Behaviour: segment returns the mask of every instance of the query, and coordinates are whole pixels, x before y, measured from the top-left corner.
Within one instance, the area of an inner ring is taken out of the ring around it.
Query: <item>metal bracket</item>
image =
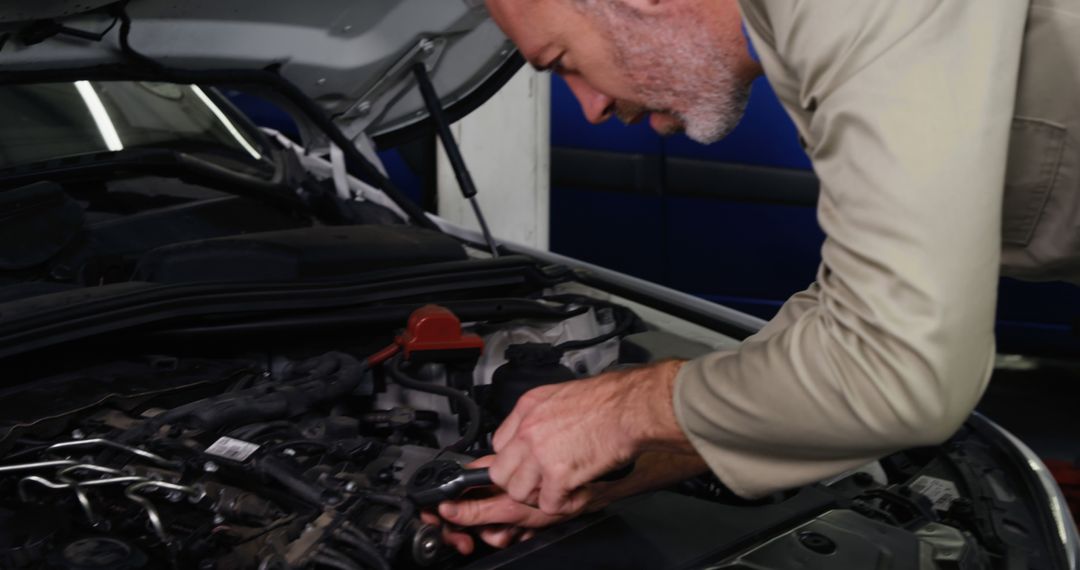
[[[350,121],[365,119],[371,120],[377,104],[386,94],[396,88],[403,86],[410,86],[413,78],[412,69],[417,64],[423,64],[429,73],[433,72],[446,49],[447,41],[444,37],[423,38],[391,66],[389,70],[370,88],[363,94],[357,103],[340,115],[339,120]]]

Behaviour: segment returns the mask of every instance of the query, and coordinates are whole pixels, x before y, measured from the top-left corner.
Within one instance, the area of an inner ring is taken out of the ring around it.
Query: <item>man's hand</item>
[[[450,523],[443,526],[443,538],[446,543],[466,556],[475,550],[474,535],[492,547],[503,548],[532,537],[536,529],[547,527],[570,519],[581,513],[596,511],[619,499],[647,491],[662,488],[706,472],[707,468],[703,460],[697,455],[659,453],[645,453],[637,461],[633,472],[624,479],[609,483],[594,483],[587,486],[590,499],[581,511],[563,515],[548,515],[534,507],[517,502],[503,492],[492,495],[445,502],[440,505],[437,516],[433,513],[424,513],[423,520],[430,524]],[[469,467],[489,467],[496,456],[487,456],[473,463]]]
[[[645,451],[657,449],[672,452],[694,453],[674,417],[672,398],[675,377],[682,363],[671,361],[648,366],[605,374],[590,379],[537,388],[525,394],[495,434],[493,440],[496,455],[490,467],[491,480],[517,502],[537,506],[543,514],[565,516],[582,512],[590,498],[589,483],[626,464]]]
[[[536,529],[548,527],[572,518],[577,515],[547,515],[533,507],[516,502],[503,492],[481,498],[444,502],[439,506],[438,515],[430,514],[421,515],[428,524],[449,523],[443,526],[443,538],[445,543],[466,555],[471,554],[475,548],[474,536],[495,548],[504,548],[514,543],[526,540],[532,537]]]
[[[455,501],[445,501],[439,505],[438,514],[424,513],[420,516],[425,523],[443,526],[443,538],[445,543],[465,555],[471,554],[475,548],[474,534],[493,548],[504,548],[515,542],[531,539],[536,529],[553,525],[568,519],[575,515],[547,515],[535,508],[515,501],[503,492],[493,488],[494,493],[479,497],[474,493],[469,494],[472,498]],[[490,467],[496,456],[486,456],[470,464],[468,468]],[[467,531],[461,527],[470,527],[472,532]]]

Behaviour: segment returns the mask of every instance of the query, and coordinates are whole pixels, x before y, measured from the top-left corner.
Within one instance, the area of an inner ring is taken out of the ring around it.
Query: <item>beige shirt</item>
[[[979,400],[993,367],[996,290],[1000,271],[1027,278],[1080,280],[1080,4],[1067,0],[740,0],[747,28],[769,80],[796,125],[822,185],[818,217],[826,236],[817,282],[788,301],[776,318],[736,351],[709,355],[686,364],[677,378],[675,407],[681,426],[720,479],[741,495],[754,496],[823,479],[900,449],[942,442],[960,426]]]

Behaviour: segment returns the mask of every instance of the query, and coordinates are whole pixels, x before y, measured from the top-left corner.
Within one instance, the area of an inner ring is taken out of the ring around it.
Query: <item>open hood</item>
[[[130,18],[129,44],[135,51],[171,69],[208,71],[221,70],[274,70],[323,107],[349,137],[396,138],[422,127],[428,116],[410,68],[423,62],[452,120],[467,114],[498,89],[522,63],[513,46],[489,18],[481,0],[318,0],[310,3],[293,0],[133,0],[122,2],[103,0],[18,0],[0,11],[0,81],[13,81],[22,72],[71,70],[70,79],[79,79],[79,71],[129,65],[133,59],[121,50],[121,12]]]

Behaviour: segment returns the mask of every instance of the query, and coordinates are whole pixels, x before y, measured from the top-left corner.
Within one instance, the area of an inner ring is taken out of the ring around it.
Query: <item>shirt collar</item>
[[[749,52],[751,58],[756,62],[760,63],[760,59],[756,49],[750,36],[747,29],[745,22],[742,22],[742,29],[744,36],[746,39]]]

